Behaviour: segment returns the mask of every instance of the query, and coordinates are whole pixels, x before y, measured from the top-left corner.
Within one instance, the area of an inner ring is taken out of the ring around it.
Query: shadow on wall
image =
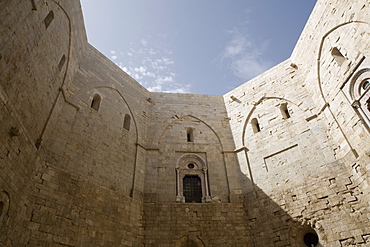
[[[280,206],[261,190],[257,188],[256,194],[250,196],[247,202],[241,203],[155,203],[144,203],[144,244],[151,247],[160,246],[192,247],[211,246],[308,246],[321,246],[320,239],[322,234],[317,230],[315,225],[310,225],[309,222],[300,222],[295,220]]]
[[[260,188],[256,187],[256,198],[247,201],[244,205],[246,221],[247,223],[251,242],[251,246],[317,246],[317,247],[321,246],[320,241],[326,239],[322,231],[312,222],[306,220],[298,221],[291,217],[284,208],[284,200],[280,199],[281,206],[276,203],[273,199],[263,192]],[[304,206],[300,208],[303,210]]]

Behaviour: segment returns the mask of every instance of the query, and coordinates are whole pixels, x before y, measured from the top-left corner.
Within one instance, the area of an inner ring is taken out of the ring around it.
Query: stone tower
[[[157,93],[149,92],[90,45],[87,41],[79,0],[6,0],[0,2],[0,238],[1,246],[242,246],[370,246],[370,240],[370,29],[370,5],[368,1],[319,0],[290,58],[223,96]]]

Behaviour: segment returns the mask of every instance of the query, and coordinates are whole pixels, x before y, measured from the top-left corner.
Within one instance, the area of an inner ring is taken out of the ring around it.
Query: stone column
[[[201,169],[203,170],[204,179],[205,187],[205,196],[203,197],[203,201],[206,202],[210,202],[212,201],[210,196],[209,195],[208,181],[207,170],[206,168]]]
[[[182,202],[184,201],[183,198],[181,191],[180,184],[180,169],[178,168],[176,168],[176,173],[177,189],[176,188],[177,193],[176,198],[176,202]]]

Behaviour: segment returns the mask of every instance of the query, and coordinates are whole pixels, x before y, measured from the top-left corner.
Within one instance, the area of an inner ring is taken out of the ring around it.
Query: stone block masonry
[[[368,1],[319,0],[290,58],[223,96],[157,93],[149,92],[93,47],[88,45],[79,1],[31,0],[0,1],[0,246],[173,246],[177,247],[198,246],[370,246],[370,86],[370,29],[369,25],[370,9]]]

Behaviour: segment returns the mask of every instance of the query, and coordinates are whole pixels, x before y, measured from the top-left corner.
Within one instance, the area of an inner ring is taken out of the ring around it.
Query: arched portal
[[[209,190],[208,179],[208,167],[205,161],[199,156],[195,154],[184,154],[178,159],[176,167],[176,178],[177,182],[176,197],[176,202],[198,203],[211,201]]]

